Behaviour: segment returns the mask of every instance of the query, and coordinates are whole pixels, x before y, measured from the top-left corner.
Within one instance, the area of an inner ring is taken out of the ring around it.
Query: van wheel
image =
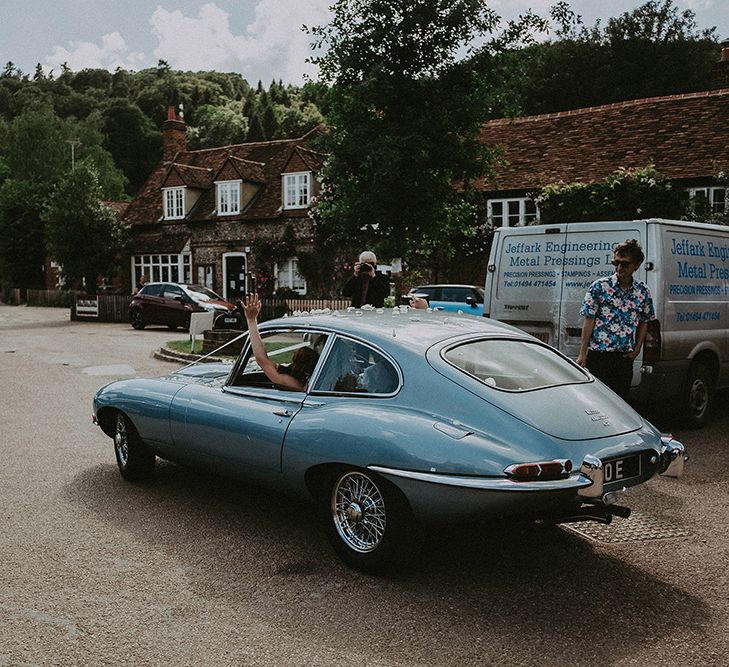
[[[708,422],[714,396],[714,388],[712,376],[708,369],[702,363],[693,363],[689,370],[683,386],[681,398],[683,415],[686,426],[693,428],[700,428],[705,426]]]

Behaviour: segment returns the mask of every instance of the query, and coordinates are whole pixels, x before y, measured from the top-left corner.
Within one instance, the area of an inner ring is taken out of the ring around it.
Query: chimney
[[[163,148],[163,162],[171,162],[179,151],[183,151],[187,150],[187,127],[184,121],[177,111],[174,105],[168,105],[167,120],[164,121],[162,126]]]

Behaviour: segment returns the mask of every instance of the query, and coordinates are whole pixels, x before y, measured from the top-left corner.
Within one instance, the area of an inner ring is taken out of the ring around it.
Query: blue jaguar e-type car
[[[598,380],[557,351],[517,329],[490,320],[397,308],[385,311],[350,311],[288,317],[266,322],[259,327],[269,358],[285,369],[298,349],[311,347],[315,364],[302,391],[283,390],[269,382],[246,344],[236,364],[198,364],[156,379],[124,379],[101,388],[94,398],[94,419],[113,441],[119,470],[125,479],[138,480],[152,475],[156,457],[214,468],[228,475],[260,482],[291,493],[312,496],[318,504],[329,539],[342,559],[358,568],[372,571],[396,560],[409,543],[415,522],[525,516],[561,522],[587,520],[609,522],[614,514],[627,517],[631,510],[617,503],[619,493],[658,474],[681,476],[685,458],[683,445],[660,433]]]

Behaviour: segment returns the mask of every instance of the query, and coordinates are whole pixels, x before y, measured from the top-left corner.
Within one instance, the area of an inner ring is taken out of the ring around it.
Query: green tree
[[[323,247],[343,246],[351,253],[372,246],[383,256],[399,256],[422,263],[451,258],[455,250],[452,240],[456,233],[474,226],[478,209],[470,181],[490,171],[493,156],[477,138],[497,90],[487,73],[459,60],[464,49],[471,47],[476,39],[484,40],[486,52],[498,52],[524,38],[526,28],[543,29],[547,23],[530,14],[496,35],[499,18],[479,0],[364,0],[356,3],[340,0],[334,5],[331,23],[312,29],[315,48],[323,49],[325,54],[312,60],[320,67],[322,81],[331,85],[327,112],[329,158],[323,170],[324,186],[315,210],[319,243]]]
[[[32,182],[5,179],[0,186],[0,281],[2,288],[41,288],[43,284],[43,274],[45,255],[43,225],[41,216],[42,198],[37,187]]]
[[[204,105],[198,109],[195,116],[197,125],[188,129],[188,143],[191,149],[209,148],[244,143],[249,129],[248,120],[243,113],[243,102],[235,101],[223,106]]]
[[[719,56],[719,48],[714,29],[698,30],[692,10],[679,11],[672,0],[652,0],[631,11],[608,20],[604,27],[598,20],[593,27],[584,27],[577,16],[570,29],[559,34],[557,39],[506,52],[499,57],[497,65],[509,93],[501,100],[499,109],[502,115],[511,114],[516,107],[522,114],[536,114],[599,105],[623,100],[704,90],[715,87],[714,68]],[[488,55],[476,58],[475,67],[494,68],[494,60]]]
[[[104,146],[111,154],[117,167],[122,170],[128,181],[130,195],[138,190],[161,157],[161,133],[143,113],[136,104],[124,99],[114,98],[95,116],[104,139]]]
[[[114,270],[126,239],[126,231],[117,220],[114,211],[101,202],[103,195],[95,170],[84,163],[61,179],[53,190],[43,209],[43,217],[46,223],[45,232],[46,245],[49,255],[61,264],[63,275],[68,284],[79,284],[83,279],[88,289],[95,289],[99,275],[107,275]]]

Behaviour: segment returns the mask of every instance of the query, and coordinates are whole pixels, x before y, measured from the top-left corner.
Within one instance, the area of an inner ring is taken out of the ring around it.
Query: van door
[[[562,255],[563,279],[559,325],[559,349],[568,356],[575,359],[579,352],[583,318],[579,315],[586,291],[595,279],[614,274],[613,259],[613,248],[618,244],[628,239],[637,239],[644,249],[645,243],[642,224],[633,226],[631,223],[606,222],[602,223],[577,223],[569,225],[565,236],[552,237],[549,251]],[[633,275],[642,282],[646,281],[645,265],[641,265],[640,269]],[[634,375],[634,384],[638,380],[640,363],[637,359]]]
[[[515,228],[501,228],[496,231],[487,272],[485,315],[520,328],[552,346],[560,347],[559,329],[562,282],[562,270],[561,255],[546,251],[549,242],[558,243],[559,239],[564,238],[566,225],[537,226]]]

